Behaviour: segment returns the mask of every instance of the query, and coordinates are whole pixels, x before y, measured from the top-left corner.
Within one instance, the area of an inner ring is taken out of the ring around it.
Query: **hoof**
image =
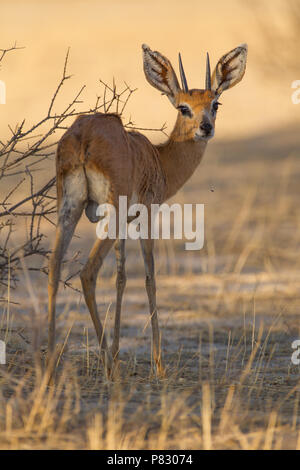
[[[108,379],[113,381],[119,378],[120,376],[120,363],[118,359],[118,353],[114,354],[113,353],[111,350],[111,362],[107,363],[106,366],[106,374]]]
[[[155,361],[155,366],[154,371],[157,378],[161,379],[165,379],[167,377],[166,370],[163,365],[161,360],[157,360],[159,361]]]

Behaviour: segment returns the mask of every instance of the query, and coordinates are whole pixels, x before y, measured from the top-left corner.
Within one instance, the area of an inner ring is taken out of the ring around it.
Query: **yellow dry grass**
[[[95,334],[81,296],[69,290],[61,289],[58,300],[58,341],[63,350],[58,362],[56,384],[49,387],[42,370],[46,340],[46,277],[24,275],[16,292],[10,292],[11,305],[3,305],[1,316],[1,339],[7,339],[7,366],[1,366],[0,383],[0,440],[2,448],[37,449],[259,449],[299,448],[300,443],[299,402],[300,392],[299,367],[291,363],[292,341],[300,337],[299,320],[299,216],[297,206],[297,196],[300,168],[295,151],[287,146],[291,140],[289,135],[272,151],[273,136],[264,136],[262,143],[241,141],[211,144],[204,162],[190,182],[174,199],[178,202],[202,202],[206,203],[205,248],[199,252],[185,252],[181,241],[158,241],[156,254],[157,268],[158,301],[167,378],[159,381],[151,371],[150,348],[150,331],[142,263],[136,242],[128,242],[127,267],[129,279],[123,307],[120,374],[114,383],[107,381],[103,374]],[[114,296],[114,257],[112,253],[105,264],[97,291],[98,306],[110,337],[113,324]],[[69,253],[81,250],[79,260],[83,261],[95,235],[95,227],[82,219]],[[63,276],[68,276],[72,270],[72,265],[66,265]],[[74,279],[74,286],[80,288],[79,282]]]

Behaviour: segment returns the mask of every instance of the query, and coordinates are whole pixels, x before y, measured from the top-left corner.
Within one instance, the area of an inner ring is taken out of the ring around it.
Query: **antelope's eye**
[[[220,104],[221,105],[222,104],[218,102],[214,102],[213,107],[213,109],[216,113]]]
[[[190,108],[188,106],[184,105],[180,105],[176,108],[180,110],[183,116],[187,116],[191,118],[192,116],[192,112]]]

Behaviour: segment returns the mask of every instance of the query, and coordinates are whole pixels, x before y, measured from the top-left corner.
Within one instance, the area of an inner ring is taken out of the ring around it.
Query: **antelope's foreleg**
[[[117,292],[116,303],[115,320],[113,341],[111,349],[112,355],[114,360],[117,359],[119,351],[120,326],[121,316],[122,299],[126,284],[125,259],[125,239],[118,239],[115,245],[115,249],[117,265],[117,271],[116,286]]]
[[[152,239],[141,239],[141,246],[144,260],[146,276],[146,282],[145,282],[149,303],[149,307],[151,318],[152,331],[153,345],[153,356],[156,367],[156,370],[159,375],[164,375],[164,369],[162,364],[161,351],[161,341],[159,329],[157,310],[156,303],[156,293],[155,274],[154,267],[153,248],[154,244]]]

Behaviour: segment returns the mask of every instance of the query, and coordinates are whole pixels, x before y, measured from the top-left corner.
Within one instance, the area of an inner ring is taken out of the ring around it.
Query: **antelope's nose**
[[[203,122],[200,127],[201,130],[205,132],[206,135],[209,135],[211,133],[213,126],[208,122]]]

